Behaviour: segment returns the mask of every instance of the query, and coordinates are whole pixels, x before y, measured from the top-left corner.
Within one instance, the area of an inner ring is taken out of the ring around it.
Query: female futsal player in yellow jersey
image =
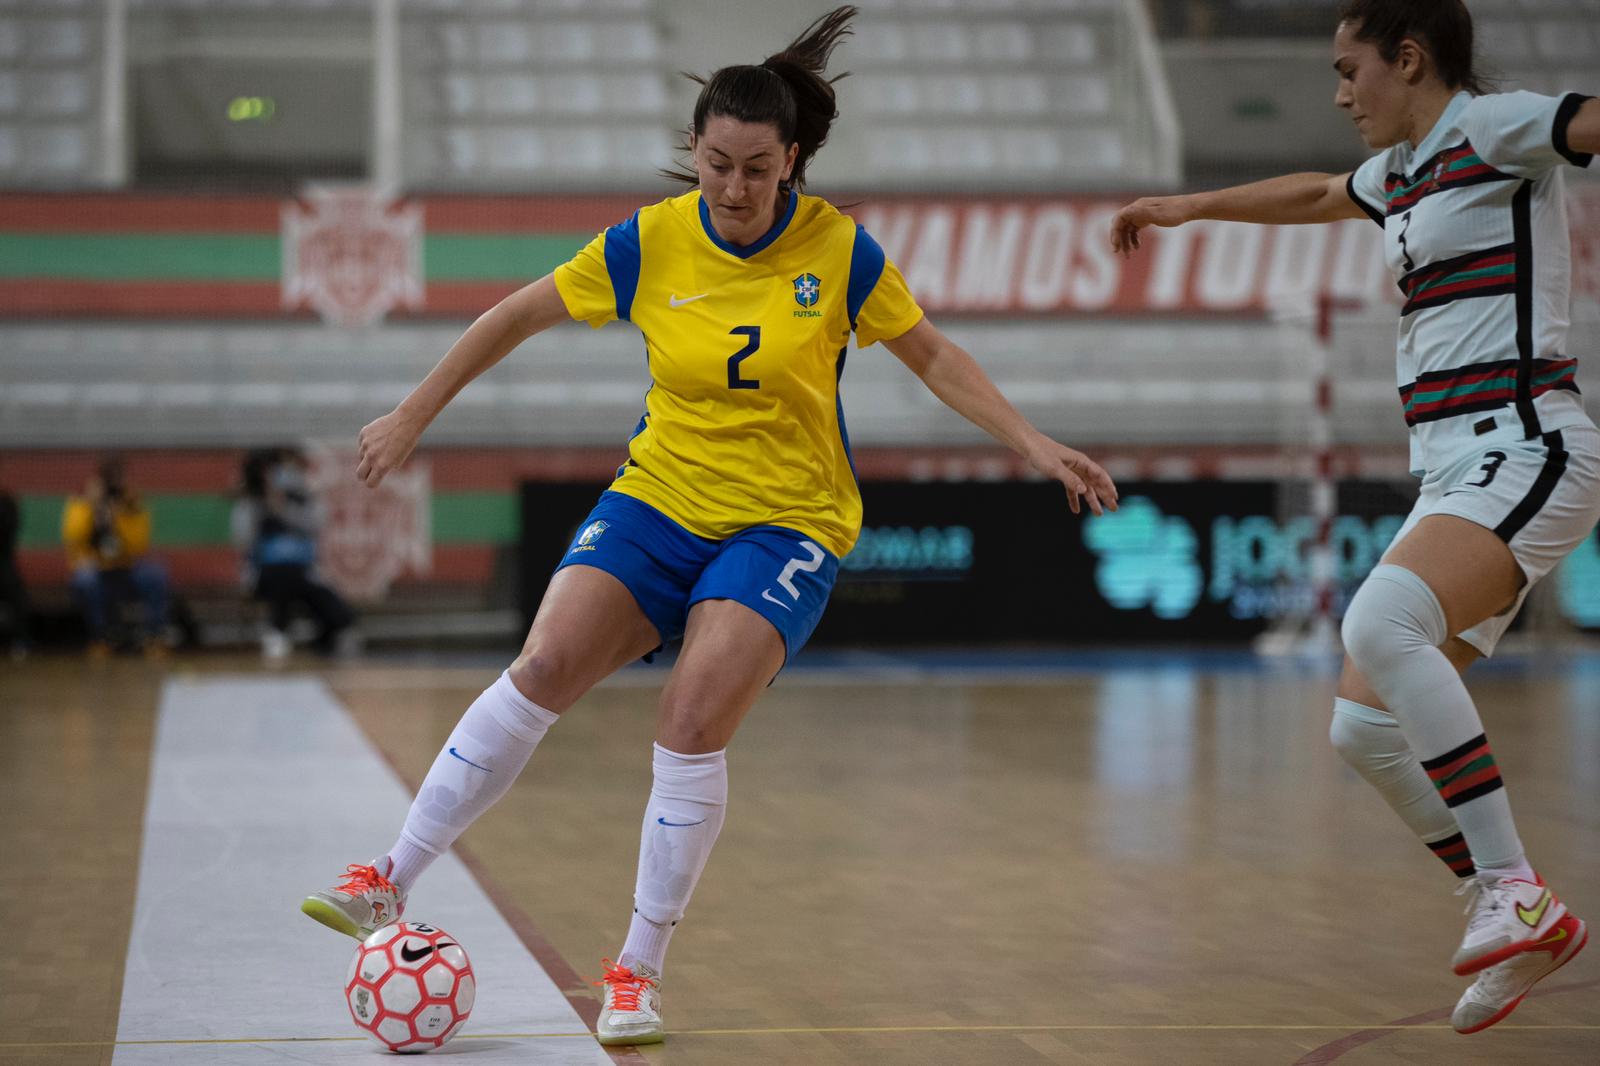
[[[605,231],[571,261],[503,301],[478,320],[399,408],[362,429],[358,476],[374,486],[406,459],[426,426],[461,388],[529,337],[565,319],[631,321],[644,333],[654,383],[617,478],[581,528],[548,588],[520,657],[467,710],[431,769],[390,852],[304,902],[306,913],[358,938],[397,918],[415,877],[513,782],[549,726],[593,685],[621,666],[682,635],[684,646],[660,699],[652,790],[645,810],[632,923],[616,964],[608,964],[598,1035],[608,1045],[662,1040],[659,985],[665,951],[721,827],[727,795],[725,747],[760,692],[807,639],[823,611],[840,562],[857,538],[862,512],[837,390],[850,331],[862,347],[881,341],[943,401],[1065,486],[1070,506],[1115,507],[1116,490],[1100,466],[1032,429],[968,356],[928,322],[875,241],[827,202],[801,193],[806,168],[836,115],[834,92],[821,71],[856,9],[841,6],[760,65],[723,68],[702,84],[689,141],[698,189],[647,207]]]

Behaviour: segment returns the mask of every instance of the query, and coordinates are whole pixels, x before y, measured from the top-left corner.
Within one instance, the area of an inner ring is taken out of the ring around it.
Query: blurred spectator
[[[335,591],[318,581],[315,574],[316,538],[324,516],[308,486],[306,457],[296,449],[280,448],[251,452],[245,459],[242,474],[242,491],[234,507],[231,524],[234,544],[243,554],[246,587],[269,607],[269,627],[262,637],[263,653],[270,658],[282,658],[291,647],[288,631],[296,604],[302,604],[317,626],[313,649],[328,655],[338,649],[340,635],[354,622],[353,612]]]
[[[5,611],[12,657],[19,658],[24,657],[29,649],[29,627],[30,605],[17,567],[16,552],[20,522],[20,513],[15,497],[0,487],[0,608]]]
[[[108,651],[108,623],[123,601],[137,598],[143,605],[143,630],[137,641],[150,655],[166,650],[161,640],[167,617],[168,581],[164,567],[148,557],[152,516],[137,494],[128,486],[120,459],[104,459],[97,475],[90,478],[82,495],[69,498],[63,515],[62,534],[72,572],[72,589],[86,623],[91,654],[102,655]]]

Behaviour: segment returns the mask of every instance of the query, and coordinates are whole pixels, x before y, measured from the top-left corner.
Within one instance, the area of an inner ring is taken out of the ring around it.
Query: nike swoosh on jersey
[[[762,593],[762,598],[779,606],[786,610],[792,612],[792,608],[787,604],[776,598],[771,594],[770,589],[764,589]]]
[[[669,297],[669,306],[675,309],[710,295],[710,292],[684,298],[679,298],[674,294]]]

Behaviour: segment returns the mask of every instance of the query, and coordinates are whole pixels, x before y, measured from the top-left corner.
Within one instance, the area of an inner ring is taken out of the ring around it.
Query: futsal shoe
[[[405,895],[374,866],[351,864],[342,882],[306,897],[300,906],[303,913],[331,929],[363,941],[375,931],[399,919],[404,910]]]
[[[1588,938],[1586,923],[1569,913],[1557,921],[1551,931],[1528,949],[1483,971],[1461,997],[1451,1016],[1451,1024],[1460,1033],[1471,1034],[1492,1026],[1509,1015],[1537,982],[1567,963],[1583,949]]]
[[[1506,878],[1485,881],[1480,877],[1468,878],[1456,892],[1468,894],[1468,923],[1461,945],[1453,959],[1453,972],[1465,976],[1486,969],[1532,947],[1544,939],[1567,912],[1566,908],[1536,874],[1534,881]]]
[[[637,963],[631,969],[604,959],[603,964],[606,968],[603,978],[593,984],[605,986],[604,998],[597,1024],[597,1036],[600,1044],[608,1046],[652,1044],[662,1042],[665,1034],[661,1012],[660,975],[648,967]]]

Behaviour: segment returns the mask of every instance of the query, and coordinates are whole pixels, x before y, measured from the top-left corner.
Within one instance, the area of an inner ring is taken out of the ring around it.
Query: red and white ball
[[[450,1040],[467,1020],[475,1000],[475,980],[467,954],[453,936],[431,925],[400,921],[375,931],[357,950],[346,979],[345,998],[357,1027],[392,1052],[410,1053],[434,1050]]]

